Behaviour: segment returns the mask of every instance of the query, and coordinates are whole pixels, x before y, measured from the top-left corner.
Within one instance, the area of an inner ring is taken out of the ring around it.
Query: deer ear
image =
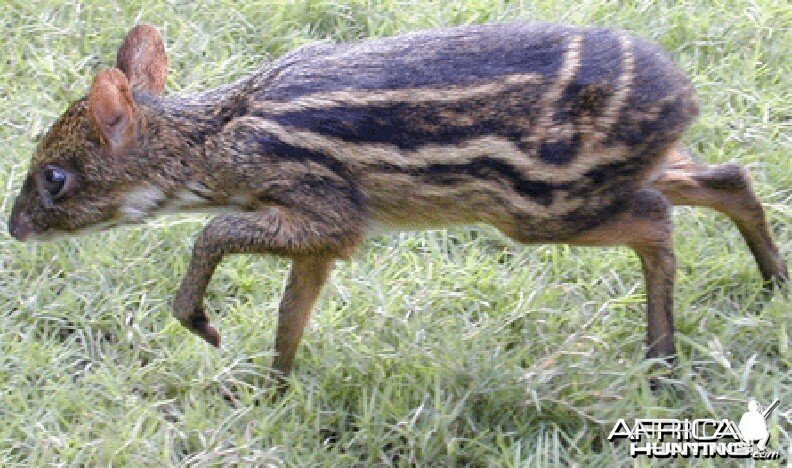
[[[101,70],[96,76],[92,84],[88,99],[88,106],[92,120],[100,135],[102,143],[110,146],[113,151],[119,150],[128,144],[134,137],[137,123],[137,112],[130,91],[130,85],[124,73],[116,68]]]
[[[136,26],[129,31],[117,53],[116,67],[122,71],[127,76],[132,89],[143,90],[156,95],[161,94],[164,89],[168,62],[163,41],[159,33],[153,26],[146,24],[141,24]]]

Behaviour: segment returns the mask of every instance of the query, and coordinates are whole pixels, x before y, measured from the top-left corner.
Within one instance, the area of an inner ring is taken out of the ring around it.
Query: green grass
[[[415,0],[272,2],[77,2],[5,0],[0,6],[0,214],[0,464],[207,465],[238,463],[288,465],[413,464],[531,465],[535,464],[628,465],[624,444],[613,446],[604,439],[617,417],[740,417],[747,397],[783,400],[771,421],[773,447],[786,452],[792,440],[792,312],[790,289],[762,295],[759,274],[737,230],[723,218],[705,210],[676,209],[678,276],[675,296],[680,358],[677,370],[660,392],[651,392],[646,382],[652,367],[642,359],[645,330],[644,293],[638,260],[627,250],[514,245],[486,227],[381,236],[370,241],[352,261],[339,265],[314,315],[297,358],[292,390],[280,402],[255,405],[271,356],[276,307],[288,264],[276,258],[234,257],[223,262],[210,287],[209,310],[224,336],[225,350],[215,351],[185,331],[170,317],[169,304],[203,218],[166,217],[145,226],[50,243],[20,244],[6,234],[5,223],[36,138],[70,102],[84,94],[97,69],[111,65],[124,32],[139,20],[153,23],[163,32],[170,58],[169,92],[190,92],[227,82],[300,45],[316,40],[343,41],[438,26],[521,19],[621,27],[662,43],[694,78],[703,112],[686,139],[702,161],[737,161],[750,168],[785,257],[792,253],[792,97],[792,8],[782,0],[683,2],[567,2],[446,1],[420,2]]]

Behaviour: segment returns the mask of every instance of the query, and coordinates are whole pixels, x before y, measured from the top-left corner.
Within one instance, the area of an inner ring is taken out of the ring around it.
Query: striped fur
[[[437,226],[453,223],[489,222],[520,241],[562,240],[582,230],[591,228],[617,214],[697,113],[690,82],[657,47],[617,31],[560,26],[511,24],[451,28],[350,44],[308,46],[235,83],[192,96],[157,97],[146,90],[134,94],[145,123],[145,160],[129,158],[134,170],[93,168],[93,160],[84,161],[90,180],[102,179],[117,192],[151,184],[173,199],[190,184],[200,183],[209,188],[208,205],[226,206],[238,192],[255,192],[247,209],[256,209],[256,202],[318,204],[313,193],[283,192],[288,187],[318,187],[344,198],[348,217],[398,228],[407,225]],[[58,149],[78,145],[91,125],[80,102],[55,125],[34,158],[33,167],[41,167],[64,156]],[[98,220],[70,218],[59,228],[68,230]],[[123,216],[124,211],[107,204],[101,220]],[[37,221],[53,224],[43,216]]]
[[[133,27],[118,52],[118,68],[99,72],[87,98],[78,101],[53,125],[33,155],[30,172],[12,211],[11,234],[22,239],[81,232],[90,227],[136,222],[162,212],[199,210],[224,212],[207,224],[196,242],[188,270],[173,304],[175,317],[214,346],[221,339],[203,311],[202,299],[212,273],[225,254],[268,253],[292,257],[293,269],[279,312],[275,368],[287,375],[311,307],[336,258],[348,258],[371,229],[439,226],[480,222],[491,224],[519,242],[565,242],[583,245],[627,244],[639,255],[647,279],[649,356],[673,355],[672,285],[674,261],[668,203],[709,205],[728,214],[739,225],[766,279],[788,277],[746,173],[731,167],[705,168],[677,156],[675,146],[699,111],[690,81],[658,47],[621,31],[541,24],[506,24],[440,29],[348,44],[307,46],[231,84],[190,96],[161,96],[167,64],[162,40],[151,26]],[[59,187],[53,179],[53,167],[67,182]]]
[[[562,239],[614,216],[697,113],[690,83],[656,47],[618,32],[547,25],[510,25],[455,28],[346,45],[310,47],[296,52],[232,86],[191,97],[156,100],[138,96],[159,119],[180,122],[195,117],[184,132],[199,145],[215,143],[242,172],[260,164],[272,170],[267,174],[240,177],[266,198],[278,200],[279,193],[268,193],[266,176],[280,178],[306,171],[349,184],[348,191],[362,197],[367,217],[380,224],[437,226],[451,223],[490,222],[521,241]],[[212,181],[219,191],[229,190],[221,181]]]

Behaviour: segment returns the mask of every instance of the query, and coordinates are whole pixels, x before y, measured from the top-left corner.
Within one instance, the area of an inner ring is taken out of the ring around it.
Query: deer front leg
[[[213,346],[220,347],[220,336],[218,332],[210,323],[203,306],[203,298],[209,282],[217,266],[223,257],[222,240],[207,233],[208,225],[200,234],[194,245],[191,259],[186,272],[182,279],[179,289],[173,301],[173,314],[185,328],[196,334]]]
[[[279,373],[279,379],[290,375],[296,350],[300,342],[314,304],[332,269],[333,259],[325,256],[294,257],[288,282],[281,300],[278,313],[278,322],[275,343],[276,356],[272,367]]]
[[[362,237],[352,223],[341,226],[333,222],[326,222],[316,216],[278,209],[272,209],[265,212],[245,213],[222,215],[212,219],[202,231],[195,243],[191,260],[173,304],[174,316],[187,328],[214,346],[219,346],[220,336],[216,329],[211,326],[203,308],[203,298],[208,284],[217,266],[225,255],[248,253],[267,253],[290,257],[294,262],[290,281],[280,308],[277,348],[285,354],[276,360],[276,369],[287,375],[290,370],[293,356],[311,307],[328,275],[333,258],[348,258]]]

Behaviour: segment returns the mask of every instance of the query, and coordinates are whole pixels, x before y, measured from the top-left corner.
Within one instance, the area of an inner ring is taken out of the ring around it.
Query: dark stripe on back
[[[322,166],[332,173],[332,176],[312,173],[307,166],[304,171],[292,172],[290,177],[286,177],[272,184],[275,189],[272,193],[262,193],[257,196],[258,200],[267,203],[294,196],[300,192],[309,192],[313,196],[317,196],[323,199],[331,199],[335,197],[344,197],[337,202],[351,202],[357,209],[365,210],[365,198],[354,181],[347,168],[341,161],[325,153],[285,143],[273,136],[263,134],[252,137],[259,151],[268,158],[268,163],[275,167],[282,162],[313,163]],[[310,210],[314,207],[304,206],[303,209]],[[289,186],[279,186],[282,182]]]
[[[426,145],[452,145],[483,136],[498,136],[514,142],[521,150],[550,164],[565,165],[578,156],[582,139],[579,129],[583,117],[596,119],[608,107],[623,69],[620,33],[599,29],[582,30],[563,26],[518,24],[455,28],[339,46],[323,46],[321,54],[305,54],[311,59],[301,60],[299,52],[289,57],[289,63],[256,99],[288,100],[310,94],[320,95],[337,90],[395,90],[407,88],[440,87],[497,81],[513,73],[538,73],[545,77],[545,84],[513,86],[505,92],[462,102],[413,104],[403,102],[303,110],[274,114],[258,109],[254,114],[274,121],[281,125],[309,131],[348,142],[391,144],[403,150],[414,150]],[[624,143],[634,147],[649,141],[676,139],[693,118],[688,116],[690,95],[669,105],[661,111],[664,122],[646,112],[647,107],[690,83],[658,47],[633,36],[632,47],[637,74],[626,104],[606,143]],[[583,34],[580,67],[558,101],[539,109],[537,101],[555,79],[572,36]],[[553,124],[571,126],[574,131],[565,134],[563,142],[553,139],[538,144],[527,139],[540,113],[552,112]]]
[[[678,139],[681,132],[685,130],[698,114],[698,108],[689,78],[673,63],[669,56],[659,47],[640,38],[633,38],[633,49],[635,76],[625,108],[610,134],[608,143],[612,141],[622,142],[635,147],[652,143],[659,148]],[[646,111],[661,100],[665,101],[652,115]]]
[[[475,158],[458,163],[436,163],[415,167],[400,167],[395,165],[381,164],[373,166],[373,170],[384,172],[399,173],[421,178],[423,183],[436,185],[449,186],[463,182],[467,178],[493,182],[508,182],[512,189],[522,197],[526,197],[544,206],[552,205],[554,190],[563,190],[570,184],[557,184],[541,180],[527,179],[514,167],[508,163],[488,156],[480,156]]]
[[[252,113],[284,126],[302,129],[353,143],[376,143],[393,145],[403,150],[414,150],[426,145],[450,145],[485,136],[496,136],[509,139],[524,152],[538,154],[539,159],[550,164],[565,165],[577,156],[582,141],[580,129],[583,118],[597,118],[607,108],[615,92],[622,69],[622,51],[618,33],[604,30],[591,30],[585,32],[581,53],[581,66],[556,103],[550,103],[549,108],[539,108],[538,101],[543,93],[547,92],[552,79],[541,85],[513,85],[495,95],[478,97],[464,101],[420,104],[396,101],[382,104],[310,109],[273,114],[260,107]],[[632,146],[644,143],[655,132],[665,132],[664,137],[675,138],[690,122],[677,107],[685,103],[670,103],[661,114],[670,121],[659,123],[654,117],[647,123],[639,114],[623,111],[610,141],[620,141]],[[531,143],[526,139],[541,113],[553,112],[553,125],[571,125],[573,130],[565,139]],[[665,81],[671,81],[676,87],[685,84],[677,81],[679,72],[666,71],[667,77],[656,69],[657,88],[670,87]],[[627,106],[640,103],[632,97],[639,92],[631,92]],[[639,54],[637,62],[642,63],[648,60]],[[655,58],[666,65],[671,62]]]
[[[429,144],[457,144],[472,138],[487,136],[501,136],[517,142],[526,132],[516,124],[516,119],[530,115],[530,105],[515,92],[510,94],[512,102],[503,102],[509,99],[502,95],[497,98],[474,100],[456,103],[419,105],[399,102],[376,106],[346,107],[314,109],[276,114],[261,112],[256,114],[284,126],[297,128],[354,143],[376,143],[393,145],[403,150],[414,150]],[[470,114],[481,115],[472,125],[463,125],[447,117],[456,115],[463,117]]]
[[[320,54],[312,53],[310,49],[305,52],[306,60],[300,60],[300,51],[288,56],[289,65],[262,92],[261,99],[286,101],[306,95],[344,90],[382,90],[474,84],[491,81],[505,75],[525,73],[536,73],[549,78],[554,77],[561,66],[571,35],[581,31],[573,27],[543,24],[506,24],[502,25],[481,25],[433,30],[396,37],[366,40],[358,43],[322,46]]]
[[[538,156],[543,162],[556,165],[563,165],[567,164],[577,155],[581,142],[581,136],[577,129],[573,129],[573,133],[570,139],[564,139],[556,141],[545,141],[540,144],[538,150]]]
[[[603,114],[616,90],[619,77],[622,72],[622,52],[618,34],[608,30],[597,29],[585,31],[580,56],[580,65],[574,77],[563,91],[560,99],[552,105],[553,121],[556,125],[572,122],[572,132],[567,138],[542,142],[537,150],[539,159],[549,164],[560,165],[568,164],[578,155],[582,141],[580,128],[582,117],[594,118]]]
[[[339,160],[325,153],[287,144],[273,136],[266,134],[260,134],[253,137],[261,153],[272,158],[273,162],[290,161],[301,163],[310,162],[320,165],[326,168],[337,176],[342,179],[350,179],[350,175],[346,166]]]

